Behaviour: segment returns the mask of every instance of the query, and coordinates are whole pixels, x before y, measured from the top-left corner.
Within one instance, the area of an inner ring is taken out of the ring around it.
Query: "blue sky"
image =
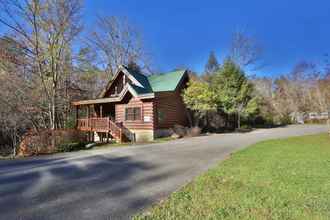
[[[126,16],[132,24],[138,27],[143,34],[145,46],[152,56],[153,63],[156,68],[163,71],[170,70],[178,66],[186,66],[197,71],[202,71],[210,51],[214,50],[220,60],[227,54],[231,36],[235,30],[243,30],[257,39],[264,49],[263,59],[266,66],[258,73],[265,75],[281,74],[290,70],[295,63],[302,60],[321,61],[325,53],[330,52],[330,1],[322,0],[275,0],[271,1],[265,0],[238,0],[234,1],[210,0],[197,1],[179,0],[154,1],[138,0],[86,0],[85,19],[92,27],[96,14]]]
[[[142,33],[145,46],[147,51],[151,56],[154,69],[158,71],[167,71],[179,67],[186,67],[202,73],[210,51],[215,51],[220,62],[227,55],[231,37],[236,30],[243,30],[257,40],[264,50],[263,58],[264,68],[255,73],[262,75],[274,75],[286,73],[291,70],[295,63],[304,60],[321,63],[325,53],[330,53],[330,0],[324,0],[213,0],[205,0],[199,1],[183,0],[86,0],[83,15],[86,31],[93,29],[97,15],[121,16],[127,17],[131,24],[137,27]],[[4,27],[0,27],[0,32],[5,32]]]
[[[243,30],[254,37],[262,46],[264,51],[263,60],[265,67],[256,73],[263,75],[271,75],[282,74],[291,70],[294,64],[302,60],[321,62],[325,53],[330,53],[330,0],[324,0],[226,0],[205,0],[201,1],[183,0],[168,0],[164,1],[152,0],[85,0],[85,6],[83,14],[83,18],[86,25],[86,30],[91,30],[94,25],[97,15],[124,16],[141,31],[146,49],[151,54],[153,65],[157,71],[166,71],[183,66],[199,72],[203,70],[210,51],[215,51],[220,62],[227,55],[231,37],[236,30]]]

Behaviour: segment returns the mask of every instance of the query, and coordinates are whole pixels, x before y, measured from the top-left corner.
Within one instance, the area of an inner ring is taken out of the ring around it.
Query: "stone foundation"
[[[154,139],[154,131],[152,130],[143,130],[139,129],[135,130],[134,129],[130,129],[131,132],[135,133],[135,136],[136,142],[146,142],[153,141]]]

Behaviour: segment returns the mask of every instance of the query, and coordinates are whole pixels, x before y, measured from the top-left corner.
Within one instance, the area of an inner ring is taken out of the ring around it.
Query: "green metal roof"
[[[130,74],[143,86],[143,88],[134,84],[130,83],[131,88],[139,95],[141,95],[156,92],[174,91],[176,89],[182,78],[186,72],[186,70],[181,70],[164,73],[156,75],[146,76],[138,72],[133,71],[126,68],[128,67],[123,67],[128,70]]]
[[[165,73],[157,75],[152,75],[148,77],[149,83],[151,87],[153,92],[159,92],[170,91],[174,91],[177,87],[179,83],[184,75],[186,71],[184,70],[178,70],[180,71],[175,71],[167,73]]]
[[[141,88],[139,87],[134,90],[140,90],[140,92],[137,92],[141,94],[142,93],[152,93],[152,89],[148,79],[147,76],[146,76],[142,74],[137,72],[129,71],[130,74],[145,88]]]
[[[149,94],[147,93],[152,93],[152,90],[151,89],[147,89],[131,84],[130,85],[138,95]]]

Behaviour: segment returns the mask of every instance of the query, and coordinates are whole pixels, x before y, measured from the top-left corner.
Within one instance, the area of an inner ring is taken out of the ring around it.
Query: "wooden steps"
[[[135,135],[122,125],[122,123],[116,123],[113,121],[108,117],[103,117],[101,118],[97,117],[93,118],[78,119],[77,122],[77,129],[83,131],[91,132],[104,133],[108,133],[115,139],[119,142],[127,141],[131,141],[134,142],[135,140]]]

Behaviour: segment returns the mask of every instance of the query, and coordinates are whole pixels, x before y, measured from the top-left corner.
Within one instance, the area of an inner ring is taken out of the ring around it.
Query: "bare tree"
[[[86,47],[80,49],[76,61],[75,70],[73,76],[73,82],[75,82],[78,88],[81,89],[80,98],[89,99],[95,98],[100,93],[100,89],[104,87],[109,80],[109,76],[104,70],[99,67],[97,59],[97,54],[95,50],[88,46],[84,46]]]
[[[3,137],[0,141],[0,148],[3,148],[0,151],[8,153],[6,149],[10,148],[12,153],[14,157],[16,153],[16,147],[20,140],[20,138],[27,128],[35,126],[37,128],[42,120],[39,114],[35,114],[31,111],[38,112],[36,108],[31,108],[31,106],[36,106],[35,100],[35,94],[31,91],[33,91],[22,77],[17,75],[15,71],[11,72],[8,74],[0,71],[0,89],[1,93],[0,98],[0,137]]]
[[[313,82],[315,70],[316,72],[315,65],[305,62],[299,62],[293,69],[290,73],[281,76],[274,81],[274,94],[271,100],[273,106],[277,114],[283,119],[289,119],[290,116],[297,115],[297,116],[313,110],[312,103],[313,97],[311,92],[313,88]]]
[[[330,136],[330,78],[327,78],[327,76],[319,75],[317,75],[314,80],[313,82],[314,86],[312,93],[313,97],[313,101],[312,103],[315,108],[316,109],[320,112],[329,114],[328,115],[327,123],[328,127],[329,133]]]
[[[330,81],[327,77],[327,70],[323,71],[314,63],[303,61],[296,64],[291,72],[287,74],[285,74],[274,80],[261,78],[252,80],[258,93],[258,95],[262,97],[266,105],[270,107],[267,111],[269,110],[273,111],[273,116],[281,121],[284,120],[288,120],[293,117],[303,117],[303,115],[309,112],[317,112],[322,113],[329,112],[330,108]]]
[[[237,64],[242,68],[251,68],[255,70],[256,69],[261,68],[261,63],[260,63],[262,55],[262,48],[256,40],[242,31],[237,31],[233,34],[230,46],[230,52],[229,57]]]
[[[80,18],[81,0],[13,0],[0,0],[1,13],[0,16],[0,24],[8,28],[15,40],[20,46],[25,58],[24,68],[30,73],[31,81],[35,87],[40,87],[39,93],[41,102],[46,105],[48,117],[49,127],[55,129],[60,126],[58,122],[59,118],[59,108],[60,92],[65,85],[69,74],[68,68],[71,64],[71,47],[74,40],[81,30],[81,26],[79,20]]]
[[[99,17],[97,23],[97,29],[89,38],[89,42],[92,47],[95,48],[98,53],[100,60],[110,77],[114,74],[117,69],[119,65],[127,65],[131,62],[139,64],[144,71],[151,72],[150,67],[150,61],[145,51],[140,33],[128,22],[126,18],[120,18],[112,16],[107,16],[105,17]]]

